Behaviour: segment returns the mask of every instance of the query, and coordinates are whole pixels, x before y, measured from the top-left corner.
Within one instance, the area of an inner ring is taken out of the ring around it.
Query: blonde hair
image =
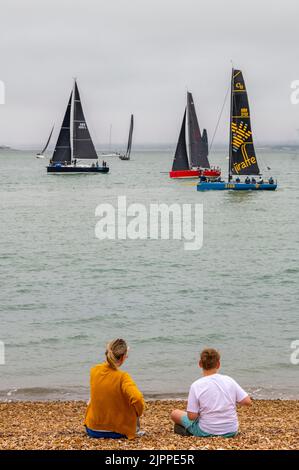
[[[107,344],[105,353],[108,364],[114,369],[116,370],[118,368],[119,362],[123,357],[127,353],[128,349],[126,341],[118,338],[111,341]]]
[[[200,355],[200,361],[202,365],[202,368],[205,370],[215,369],[217,366],[220,360],[220,353],[216,350],[211,348],[207,348],[202,351]]]

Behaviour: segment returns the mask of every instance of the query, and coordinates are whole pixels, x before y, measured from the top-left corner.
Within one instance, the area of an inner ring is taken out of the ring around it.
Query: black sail
[[[208,137],[207,130],[205,129],[203,129],[202,137],[202,141],[205,146],[206,146],[206,151],[208,156]]]
[[[185,133],[186,121],[186,108],[185,110],[183,120],[179,137],[173,162],[172,171],[189,170],[189,164],[187,151],[186,144],[186,137]]]
[[[73,92],[72,92],[69,100],[64,118],[57,142],[55,148],[52,158],[52,162],[63,162],[71,163],[71,150],[70,131],[71,107]]]
[[[251,128],[249,102],[245,84],[241,70],[233,70],[232,77],[231,114],[230,135],[230,174],[241,175],[258,175],[260,172],[256,157]]]
[[[77,83],[75,81],[74,94],[74,108],[73,112],[74,117],[73,124],[73,158],[80,159],[98,159],[97,154],[89,132],[86,121],[84,115]]]
[[[41,152],[41,155],[43,155],[46,151],[50,142],[54,129],[54,125],[52,128],[49,136],[45,146],[44,147]]]
[[[190,92],[187,92],[187,98],[188,120],[189,142],[189,156],[191,165],[197,167],[210,168],[208,157],[208,148],[205,142],[203,142],[201,134],[198,123],[195,107],[192,95]]]
[[[126,153],[126,157],[129,158],[130,156],[132,145],[132,140],[134,125],[134,117],[132,114],[131,117],[130,126],[129,135],[127,149]]]

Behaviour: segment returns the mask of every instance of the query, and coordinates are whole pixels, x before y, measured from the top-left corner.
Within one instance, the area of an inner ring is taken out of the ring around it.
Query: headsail
[[[50,142],[53,132],[54,128],[54,124],[52,128],[46,144],[42,150],[39,155],[43,155],[46,151]]]
[[[63,121],[62,125],[56,145],[52,158],[52,162],[63,162],[71,163],[71,152],[70,131],[71,107],[73,92],[72,92],[68,103],[65,115]]]
[[[75,80],[74,89],[73,117],[74,115],[73,123],[73,158],[80,159],[98,159],[97,154],[89,132],[86,121],[84,115],[79,92],[78,87]]]
[[[208,137],[207,130],[205,129],[203,129],[202,137],[202,141],[205,146],[206,146],[206,151],[208,156]]]
[[[130,157],[131,150],[132,144],[132,140],[134,124],[134,117],[132,113],[131,117],[130,126],[128,142],[126,154],[125,156],[129,159]]]
[[[185,133],[186,121],[186,108],[185,110],[183,120],[179,137],[173,162],[172,171],[189,170],[189,164],[186,145],[186,137]]]
[[[232,70],[231,108],[230,137],[230,154],[229,175],[233,174],[242,175],[258,175],[260,172],[256,158],[255,150],[253,142],[250,118],[250,114],[248,98],[244,80],[241,70]]]
[[[197,167],[210,168],[208,157],[208,150],[207,145],[203,142],[198,123],[195,107],[192,95],[190,92],[187,92],[187,99],[188,121],[189,143],[189,155],[191,166]]]

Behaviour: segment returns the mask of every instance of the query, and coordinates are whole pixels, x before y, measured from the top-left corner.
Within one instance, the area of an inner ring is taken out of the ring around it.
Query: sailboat
[[[169,173],[170,178],[197,178],[202,175],[211,178],[218,178],[221,174],[220,168],[216,167],[211,167],[208,158],[208,138],[206,129],[204,129],[202,136],[199,127],[195,107],[191,92],[187,92],[187,105],[184,113],[183,120],[174,158],[172,169]],[[186,127],[186,123],[188,128],[189,148],[189,156],[187,150]]]
[[[122,160],[130,160],[131,149],[132,145],[132,141],[134,124],[134,117],[132,113],[131,117],[129,133],[127,148],[126,153],[123,155],[119,155],[119,158]]]
[[[277,184],[271,176],[266,183],[262,178],[256,156],[252,133],[250,115],[248,96],[243,75],[241,70],[232,69],[231,90],[230,130],[229,155],[229,159],[228,178],[227,182],[223,181],[207,181],[207,178],[201,177],[197,187],[197,191],[212,190],[276,190]],[[240,176],[246,176],[245,180],[241,182]],[[255,176],[261,176],[257,182]],[[253,176],[250,180],[249,176]]]
[[[83,110],[81,100],[77,83],[75,79],[61,128],[53,155],[47,168],[47,172],[52,173],[108,173],[109,169],[104,161],[101,167],[98,162],[98,157],[88,129]],[[82,164],[82,160],[88,163]]]
[[[112,125],[110,125],[109,140],[109,150],[110,151],[101,153],[101,157],[119,157],[120,155],[120,153],[115,151],[116,152],[111,151],[112,133]]]
[[[54,124],[52,128],[46,144],[42,150],[41,152],[36,154],[36,158],[42,159],[45,158],[44,154],[46,151],[50,142],[53,132],[54,128]]]

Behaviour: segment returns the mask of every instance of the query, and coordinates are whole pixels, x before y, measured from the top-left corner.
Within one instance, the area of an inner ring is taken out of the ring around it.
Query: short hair
[[[200,355],[200,359],[202,366],[203,370],[208,370],[216,368],[220,360],[220,353],[216,350],[211,348],[207,348],[202,351]]]

